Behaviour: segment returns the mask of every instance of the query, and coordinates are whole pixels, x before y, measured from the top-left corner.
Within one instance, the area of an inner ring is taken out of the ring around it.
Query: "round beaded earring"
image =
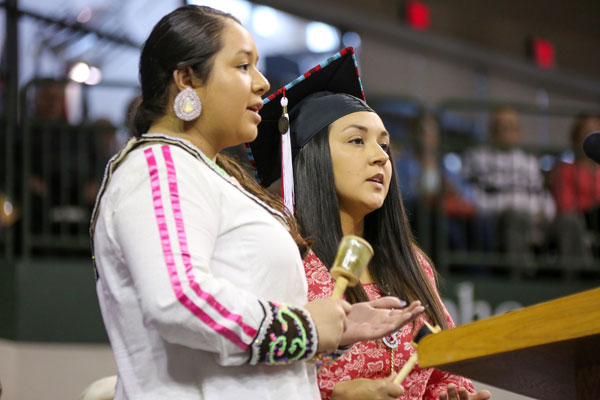
[[[174,112],[178,118],[184,121],[191,121],[199,117],[201,113],[202,109],[201,101],[196,91],[191,88],[186,88],[178,93],[174,101]]]

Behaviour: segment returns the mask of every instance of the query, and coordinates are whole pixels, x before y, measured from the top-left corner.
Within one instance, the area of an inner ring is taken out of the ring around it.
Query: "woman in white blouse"
[[[344,301],[327,299],[308,303],[301,253],[306,248],[294,221],[278,202],[261,190],[235,162],[218,153],[224,148],[252,141],[256,136],[263,96],[270,84],[256,68],[258,57],[252,37],[232,16],[206,7],[184,6],[165,16],[155,27],[143,47],[140,62],[142,101],[134,117],[135,137],[109,163],[92,219],[91,231],[100,306],[118,368],[117,399],[319,399],[314,366],[303,361],[364,339],[385,336],[424,310],[417,302],[399,311],[401,301],[393,297],[351,306]]]

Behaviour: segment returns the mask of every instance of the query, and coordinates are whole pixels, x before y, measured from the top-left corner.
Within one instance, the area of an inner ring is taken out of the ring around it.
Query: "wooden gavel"
[[[428,335],[440,332],[441,328],[437,325],[434,327],[430,325],[426,320],[423,326],[419,331],[411,343],[415,349],[415,351],[404,365],[400,370],[394,379],[394,384],[401,384],[402,382],[414,367],[418,360],[418,344],[422,338]]]
[[[348,286],[353,287],[358,283],[361,277],[374,253],[372,247],[367,241],[360,237],[351,235],[343,236],[340,242],[335,260],[330,271],[331,275],[336,281],[333,293],[331,299],[341,299],[345,291]]]
[[[353,287],[358,283],[361,277],[374,253],[372,247],[367,241],[360,237],[350,235],[342,237],[335,260],[330,272],[336,282],[331,299],[341,299],[345,291],[348,286]],[[403,381],[413,368],[418,360],[418,354],[416,350],[398,373],[393,382],[399,384]],[[426,320],[424,325],[419,331],[411,343],[417,351],[419,341],[424,337],[430,334],[440,332],[441,328],[437,324],[434,328]]]

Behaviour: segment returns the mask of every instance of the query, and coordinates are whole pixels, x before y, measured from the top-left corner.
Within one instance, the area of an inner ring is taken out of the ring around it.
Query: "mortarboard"
[[[259,111],[263,121],[258,125],[258,137],[247,146],[250,160],[258,181],[265,187],[270,185],[282,176],[282,194],[286,205],[293,213],[293,183],[292,160],[302,147],[324,128],[338,119],[348,114],[360,111],[373,111],[364,101],[364,96],[353,48],[347,47],[302,75],[264,99],[264,107]],[[282,118],[289,118],[289,127],[286,134],[286,124],[280,126]]]

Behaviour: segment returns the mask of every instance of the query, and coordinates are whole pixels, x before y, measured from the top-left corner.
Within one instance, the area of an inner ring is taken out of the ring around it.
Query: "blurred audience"
[[[65,88],[63,84],[56,82],[47,82],[36,87],[34,97],[32,114],[31,117],[36,120],[33,123],[33,131],[31,136],[32,146],[32,165],[31,175],[29,181],[30,188],[34,196],[45,197],[48,191],[46,183],[43,178],[44,160],[43,152],[48,143],[57,143],[57,138],[45,139],[42,124],[47,123],[66,123],[67,119],[67,114]]]
[[[550,186],[555,199],[558,213],[556,220],[556,242],[560,256],[566,257],[582,257],[589,260],[595,240],[590,232],[598,232],[600,227],[600,213],[599,209],[600,199],[600,166],[585,156],[583,149],[583,143],[587,135],[595,131],[600,131],[600,115],[583,114],[576,117],[570,132],[570,144],[574,156],[572,162],[561,161],[550,175]]]
[[[402,195],[405,206],[409,211],[414,211],[419,200],[426,199],[428,204],[441,192],[441,174],[439,168],[439,132],[437,123],[431,115],[417,119],[409,131],[409,136],[406,144],[396,158],[395,166]]]
[[[65,232],[60,226],[68,226],[68,232],[72,233],[85,231],[96,195],[91,196],[91,188],[98,179],[93,161],[96,153],[97,143],[91,132],[69,124],[64,83],[50,80],[36,86],[32,104],[33,108],[24,127],[28,135],[22,137],[26,142],[21,143],[29,152],[29,165],[22,165],[30,171],[29,187],[31,191],[32,227],[25,227],[35,233]]]
[[[444,168],[440,161],[440,135],[439,126],[435,118],[431,115],[426,115],[416,120],[410,132],[408,143],[395,158],[395,165],[403,200],[413,227],[417,234],[433,236],[436,228],[435,218],[431,218],[437,206],[440,206],[446,219],[447,237],[451,249],[466,249],[468,245],[467,228],[466,222],[474,217],[475,211],[473,193],[468,183],[464,181],[460,175]],[[425,216],[426,221],[419,220]],[[423,228],[424,232],[418,232]]]
[[[38,85],[35,90],[33,106],[33,117],[50,121],[56,121],[61,122],[67,120],[67,113],[65,84],[57,81],[48,81]]]
[[[528,153],[519,147],[522,135],[519,114],[511,107],[501,107],[492,112],[489,129],[489,143],[466,151],[463,161],[463,176],[473,185],[475,202],[478,214],[489,221],[489,226],[493,229],[484,229],[480,234],[490,246],[489,250],[501,251],[516,256],[520,256],[520,260],[526,262],[532,260],[534,246],[543,246],[546,240],[545,233],[555,214],[556,210],[552,196],[546,188],[537,157]]]

